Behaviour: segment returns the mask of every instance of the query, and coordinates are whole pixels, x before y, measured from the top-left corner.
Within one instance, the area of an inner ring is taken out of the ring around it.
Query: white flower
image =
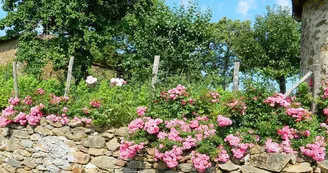
[[[93,84],[97,82],[97,78],[96,78],[92,76],[88,76],[86,80],[86,83],[89,84]]]
[[[114,86],[121,86],[125,84],[127,82],[123,79],[119,78],[112,78],[110,81],[111,85]]]

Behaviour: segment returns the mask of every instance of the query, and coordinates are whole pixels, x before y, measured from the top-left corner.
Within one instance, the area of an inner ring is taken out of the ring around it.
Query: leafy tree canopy
[[[75,56],[75,77],[79,78],[87,76],[87,69],[92,63],[94,58],[90,50],[97,49],[109,40],[112,40],[112,33],[115,33],[115,27],[128,12],[133,11],[133,5],[137,3],[137,0],[58,0],[36,0],[32,1],[16,0],[3,0],[3,9],[8,13],[6,17],[0,21],[0,29],[7,28],[7,35],[13,35],[17,34],[21,35],[17,55],[18,60],[27,62],[27,71],[35,74],[39,74],[43,65],[49,60],[53,61],[55,68],[59,69],[67,66],[69,56]],[[148,5],[152,4],[149,1]]]
[[[300,24],[295,21],[290,14],[290,10],[288,8],[278,7],[272,7],[274,8],[267,7],[267,13],[263,16],[257,16],[254,26],[251,30],[243,32],[235,38],[233,48],[234,50],[242,61],[243,70],[248,72],[254,70],[254,69],[263,75],[277,81],[280,87],[280,92],[285,92],[286,88],[285,84],[287,76],[288,78],[298,73],[299,69],[300,55],[299,56],[301,35],[300,28]]]
[[[125,17],[126,27],[125,25],[125,30],[127,45],[125,50],[126,54],[123,64],[124,68],[129,69],[135,75],[146,76],[150,76],[151,72],[151,66],[153,62],[154,55],[161,55],[160,74],[163,76],[167,76],[185,74],[191,77],[201,77],[202,63],[209,55],[208,51],[209,47],[209,42],[212,36],[212,32],[210,27],[211,11],[203,11],[199,8],[198,4],[194,2],[190,2],[188,6],[179,6],[173,9],[171,9],[162,2],[164,1],[158,1],[153,4],[150,10],[146,11],[139,4],[135,6],[136,12]]]
[[[211,23],[211,29],[213,34],[212,39],[210,45],[211,50],[213,51],[213,55],[206,63],[209,67],[206,72],[210,74],[216,75],[220,76],[222,81],[220,83],[223,88],[226,88],[232,80],[232,74],[234,62],[239,60],[232,49],[233,45],[233,39],[238,36],[242,33],[250,30],[250,21],[245,21],[243,22],[238,20],[234,20],[228,19],[225,17],[216,23]]]

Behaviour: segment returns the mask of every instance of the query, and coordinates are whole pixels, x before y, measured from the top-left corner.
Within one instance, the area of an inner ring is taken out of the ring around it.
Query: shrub
[[[133,146],[139,144],[148,144],[156,149],[155,158],[164,161],[168,167],[175,167],[184,156],[192,153],[192,161],[195,167],[201,172],[211,165],[210,161],[225,162],[230,158],[241,159],[246,155],[248,149],[256,145],[264,145],[267,152],[275,152],[294,153],[300,150],[305,155],[320,162],[325,156],[324,150],[326,133],[319,125],[321,118],[316,118],[300,101],[308,104],[308,100],[297,99],[290,97],[286,98],[281,94],[274,94],[268,91],[263,87],[248,85],[243,92],[232,92],[203,90],[199,92],[190,91],[182,85],[178,85],[177,87],[160,93],[153,103],[138,108],[137,112],[140,117],[130,122],[128,126],[130,131],[129,140],[135,142],[130,144]],[[208,164],[200,166],[199,159],[206,161]],[[134,157],[137,152],[133,152],[128,158]],[[313,155],[317,152],[321,154],[318,157]],[[126,147],[120,148],[124,154]],[[134,148],[136,150],[140,149],[144,147]],[[122,145],[127,145],[125,141]],[[326,124],[324,128],[328,128]]]
[[[5,108],[2,112],[0,123],[0,127],[3,127],[11,123],[19,123],[20,125],[24,125],[28,124],[34,126],[39,124],[43,116],[50,120],[54,122],[59,122],[64,125],[69,123],[70,120],[68,119],[67,114],[69,110],[70,99],[67,97],[59,97],[53,94],[49,94],[41,88],[38,88],[33,95],[29,95],[22,99],[15,97],[10,98],[8,101],[10,105]],[[83,122],[87,124],[91,123],[91,119],[84,118],[80,119],[74,116],[74,121],[79,121]]]
[[[59,105],[54,106],[50,101],[54,98],[64,98],[59,96],[64,92],[64,86],[54,79],[39,81],[33,77],[21,76],[19,79],[19,86],[20,104],[14,107],[16,113],[7,118],[12,120],[22,111],[27,115],[29,114],[28,110],[33,107],[42,104],[44,105],[42,112],[44,116],[51,115],[61,116],[62,114],[61,109],[65,107],[67,110],[64,115],[72,118],[77,117],[87,117],[93,120],[93,125],[103,125],[122,126],[127,124],[137,116],[133,113],[138,105],[142,105],[148,103],[151,97],[151,93],[147,83],[142,85],[136,89],[135,87],[128,84],[123,84],[121,79],[116,79],[111,81],[103,80],[97,84],[95,78],[91,78],[87,81],[82,81],[77,85],[72,85],[69,96],[69,100],[65,101],[61,100]],[[13,80],[11,79],[6,81],[4,87],[1,87],[4,100],[0,100],[5,109],[8,105],[8,98],[13,96],[12,90],[13,86]],[[33,104],[28,107],[21,102],[26,97],[31,97]],[[40,95],[36,93],[36,88],[41,88],[47,93],[44,95]]]

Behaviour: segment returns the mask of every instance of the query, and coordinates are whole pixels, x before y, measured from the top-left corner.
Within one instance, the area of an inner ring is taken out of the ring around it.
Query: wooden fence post
[[[67,79],[66,84],[64,97],[67,97],[69,92],[72,75],[72,72],[74,60],[74,58],[72,55],[70,58],[68,69]]]
[[[293,90],[297,88],[300,84],[309,78],[313,73],[312,71],[308,71],[310,72],[306,73],[306,75],[305,75],[295,84],[294,84],[292,88],[287,91],[284,95],[286,97],[287,97],[291,94]]]
[[[239,79],[239,72],[240,62],[236,62],[234,63],[234,67],[233,82],[233,91],[238,91],[239,83],[238,85]]]
[[[157,82],[157,77],[159,65],[160,60],[160,56],[156,55],[154,58],[153,70],[152,75],[152,80],[151,85],[153,90],[155,90],[155,86]]]
[[[17,63],[15,62],[13,62],[13,71],[14,85],[14,89],[15,97],[19,98],[17,97],[19,97],[18,90],[18,86],[17,71]]]
[[[318,95],[320,91],[320,84],[321,80],[320,69],[320,64],[316,61],[313,65],[312,67],[313,71],[313,97],[315,101],[312,102],[311,110],[314,114],[317,110],[317,106],[315,102],[318,97]]]

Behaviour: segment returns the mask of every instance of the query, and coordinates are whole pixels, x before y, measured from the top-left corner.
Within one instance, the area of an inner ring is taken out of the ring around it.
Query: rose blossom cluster
[[[297,130],[293,128],[290,128],[289,126],[285,126],[281,129],[278,129],[277,132],[281,137],[283,140],[287,140],[297,138],[299,138],[299,135],[297,134]]]
[[[164,153],[159,152],[156,148],[155,155],[155,160],[158,161],[156,160],[160,159],[170,168],[176,167],[181,159],[182,159],[183,150],[182,148],[175,145],[174,145],[172,149],[164,152]]]
[[[137,113],[139,116],[143,116],[145,113],[145,111],[149,108],[146,106],[139,106],[141,107],[137,107],[136,111],[137,109]]]
[[[200,125],[196,128],[194,130],[199,133],[195,134],[196,139],[200,141],[215,135],[216,131],[216,130],[213,124],[209,124],[205,125]]]
[[[188,104],[186,103],[188,102],[191,106],[195,101],[195,99],[191,98],[190,97],[187,101],[183,100],[181,100],[181,104],[184,105]]]
[[[265,143],[265,147],[267,152],[273,153],[282,152],[289,154],[297,153],[297,151],[296,151],[292,148],[290,140],[293,139],[298,139],[300,134],[306,137],[310,136],[310,131],[308,130],[302,131],[304,132],[299,132],[295,129],[288,126],[284,126],[282,129],[278,129],[277,131],[278,135],[280,135],[283,140],[280,145],[278,142],[273,142],[272,139],[267,139],[267,141]]]
[[[177,100],[179,96],[188,96],[188,92],[187,94],[186,90],[185,86],[184,86],[180,84],[178,85],[176,85],[178,86],[167,91],[162,91],[160,95],[160,98],[162,98],[166,100],[167,102],[169,99],[176,100]],[[195,99],[191,98],[187,99],[189,100],[182,99],[181,102],[182,105],[186,105],[188,101],[191,106],[195,101]],[[157,102],[157,100],[154,101]]]
[[[204,124],[209,120],[206,116],[200,117],[199,116],[194,119],[188,122],[186,118],[182,120],[178,119],[174,119],[170,120],[164,122],[165,126],[165,129],[161,129],[157,126],[163,122],[161,119],[154,119],[147,117],[138,118],[132,121],[128,126],[130,135],[140,130],[145,130],[149,134],[156,135],[159,142],[167,140],[172,141],[178,142],[182,144],[181,146],[174,145],[171,149],[161,152],[157,148],[155,154],[155,160],[161,160],[166,163],[168,167],[172,168],[177,166],[183,155],[183,151],[188,151],[196,147],[198,142],[211,136],[215,135],[216,132],[214,124]],[[206,166],[203,168],[197,160],[198,157],[195,156],[195,166],[199,171],[205,168],[206,170]],[[219,156],[219,160],[224,161],[227,157],[227,153],[223,150]],[[193,132],[197,132],[195,134],[191,134],[185,137],[183,137],[182,133],[189,133]],[[159,148],[163,148],[166,144],[165,143],[160,143]],[[210,163],[209,160],[211,158],[207,158],[208,162]],[[202,158],[202,155],[197,155],[201,158]]]
[[[130,142],[122,140],[121,142],[119,152],[120,150],[120,158],[123,159],[127,159],[132,158],[136,155],[139,150],[143,149],[144,145],[144,143],[136,144],[135,144],[132,142]]]
[[[281,129],[277,129],[279,130],[277,131],[278,135],[280,135],[283,140],[280,146],[283,152],[288,154],[291,153],[296,153],[291,146],[290,140],[299,138],[299,133],[296,129],[292,128],[288,127],[290,126],[285,126]],[[307,136],[309,135],[309,131],[307,129],[307,131],[300,133],[301,134],[305,136]]]
[[[130,122],[128,126],[129,132],[131,134],[141,129],[143,129],[144,125],[144,120],[142,118],[138,118]]]
[[[234,158],[239,159],[243,158],[248,148],[250,148],[254,146],[254,144],[245,143],[241,143],[241,138],[238,137],[231,134],[227,136],[226,137],[224,140],[226,142],[228,142],[231,147],[235,147],[231,149]]]
[[[230,157],[227,152],[223,147],[221,144],[217,149],[219,150],[217,157],[217,158],[214,159],[215,162],[221,162],[226,163],[230,158]]]
[[[263,102],[268,104],[272,107],[278,106],[287,108],[288,107],[289,107],[291,103],[286,98],[283,94],[279,93],[274,94],[276,95],[267,98],[267,99]]]
[[[272,141],[272,139],[267,139],[265,143],[265,148],[267,152],[272,153],[276,153],[281,151],[280,145],[277,143]]]
[[[325,160],[325,155],[324,138],[323,136],[316,136],[316,141],[312,144],[307,144],[306,147],[302,146],[300,148],[301,152],[305,155],[311,158],[316,161],[321,161]]]
[[[183,148],[183,150],[188,150],[196,146],[197,144],[197,139],[193,138],[191,137],[193,136],[188,136],[187,138],[183,139],[183,144],[182,142]]]
[[[125,83],[126,85],[126,81],[124,79],[120,78],[114,78],[110,79],[110,85],[113,86],[119,86],[120,87],[124,85]]]
[[[20,99],[16,97],[13,97],[9,99],[8,102],[13,106],[15,106],[19,104],[20,100]]]
[[[328,108],[324,108],[323,111],[324,115],[328,116]]]
[[[89,109],[85,107],[83,109],[82,107],[82,112],[85,114],[89,114]]]
[[[160,139],[168,139],[172,141],[176,141],[181,142],[183,141],[183,139],[180,135],[180,131],[185,132],[190,132],[191,130],[191,129],[188,124],[184,121],[183,120],[173,119],[174,120],[166,121],[165,122],[165,127],[169,129],[169,131],[168,133],[164,132],[158,132],[160,133],[156,136]],[[184,148],[188,148],[190,145],[190,148],[194,146],[192,142],[193,140],[197,140],[196,139],[192,139],[190,138],[185,141],[184,142]]]
[[[94,108],[99,108],[101,106],[101,102],[97,100],[94,100],[90,102],[90,106]]]
[[[172,89],[168,90],[169,98],[175,100],[180,96],[184,95],[186,92],[186,88],[182,85],[179,84],[177,87]]]
[[[324,87],[323,90],[324,93],[322,94],[324,94],[323,97],[325,99],[327,99],[328,97],[328,87]],[[326,84],[327,86],[327,83]]]
[[[157,119],[153,119],[148,117],[143,118],[146,120],[144,127],[144,130],[148,132],[150,134],[154,134],[158,133],[160,129],[159,129],[158,125],[162,123],[164,121],[158,118]]]
[[[234,110],[238,111],[239,112],[243,115],[244,115],[247,108],[246,104],[242,101],[238,100],[234,100],[236,101],[233,101],[229,103],[227,103],[227,106]]]
[[[97,82],[97,78],[96,78],[92,76],[88,76],[86,79],[86,83],[90,85],[95,84]]]
[[[179,128],[181,131],[186,132],[190,132],[191,128],[188,123],[183,120],[175,119],[169,121],[165,121],[165,127],[169,129],[172,128]],[[197,126],[193,128],[199,127]]]
[[[220,102],[219,101],[220,96],[218,92],[209,92],[209,93],[212,98],[211,102],[214,103]]]
[[[2,116],[3,116],[7,117],[15,114],[14,106],[12,105],[11,105],[7,107],[3,110],[2,111]]]
[[[28,105],[32,105],[33,101],[32,102],[32,97],[30,96],[26,96],[23,101],[24,104]]]
[[[227,136],[226,137],[224,140],[224,141],[229,143],[230,146],[238,146],[241,141],[241,138],[238,137],[231,134]]]
[[[225,117],[221,115],[218,115],[217,119],[218,125],[219,127],[223,127],[228,126],[232,124],[232,120],[229,118]]]
[[[34,107],[30,108],[30,110],[29,114],[26,114],[20,111],[16,117],[13,117],[16,113],[15,109],[14,111],[14,106],[12,105],[9,106],[3,110],[2,109],[2,113],[0,127],[4,127],[12,122],[17,123],[18,123],[21,125],[26,125],[27,123],[31,125],[37,125],[43,116],[42,110],[44,107],[43,103]]]
[[[311,113],[307,110],[303,108],[287,108],[286,113],[288,115],[296,119],[295,121],[298,122],[303,120],[303,119],[307,120],[311,120]]]
[[[45,94],[45,90],[41,88],[38,88],[36,92],[38,93],[36,94],[43,95]]]
[[[69,97],[62,97],[64,96],[59,97],[53,94],[50,94],[51,100],[50,99],[50,104],[57,105],[61,103],[62,102],[68,101],[69,99]]]
[[[160,124],[164,121],[158,118],[157,119],[153,119],[149,117],[144,117],[142,118],[138,118],[130,122],[128,126],[129,130],[130,135],[131,134],[137,131],[142,129],[146,131],[150,134],[157,134],[159,131],[160,130],[158,126]]]
[[[62,114],[61,116],[53,115],[55,114],[51,114],[47,116],[46,115],[46,119],[51,120],[53,122],[59,122],[63,125],[64,125],[68,124],[69,120],[66,114]]]
[[[75,116],[71,121],[80,122],[82,122],[86,124],[91,124],[92,123],[92,119],[83,117],[84,118],[79,118]]]
[[[45,108],[44,104],[41,103],[32,107],[33,102],[31,96],[27,96],[20,102],[20,98],[11,98],[7,101],[11,105],[2,110],[2,114],[0,117],[0,127],[4,127],[11,123],[17,123],[21,125],[25,125],[27,124],[35,126],[38,125],[43,117],[54,122],[59,122],[64,125],[64,124],[68,124],[69,120],[66,113],[67,113],[68,109],[67,107],[63,107],[61,111],[63,111],[59,115],[52,113],[45,115],[43,111]],[[66,101],[70,98],[66,97],[58,97],[53,94],[50,95],[51,100],[49,101],[50,105],[48,106],[54,105],[58,108],[59,103]],[[42,88],[38,88],[36,92],[39,96],[45,94],[45,92]],[[86,124],[90,124],[92,120],[87,118],[83,118],[80,120]],[[21,109],[20,106],[23,106],[25,110],[27,107],[28,112],[17,111]]]
[[[191,154],[192,155],[191,160],[192,161],[195,168],[200,172],[204,172],[206,169],[211,167],[212,165],[211,160],[210,162],[210,157],[208,155],[204,154],[197,153],[193,151]]]

